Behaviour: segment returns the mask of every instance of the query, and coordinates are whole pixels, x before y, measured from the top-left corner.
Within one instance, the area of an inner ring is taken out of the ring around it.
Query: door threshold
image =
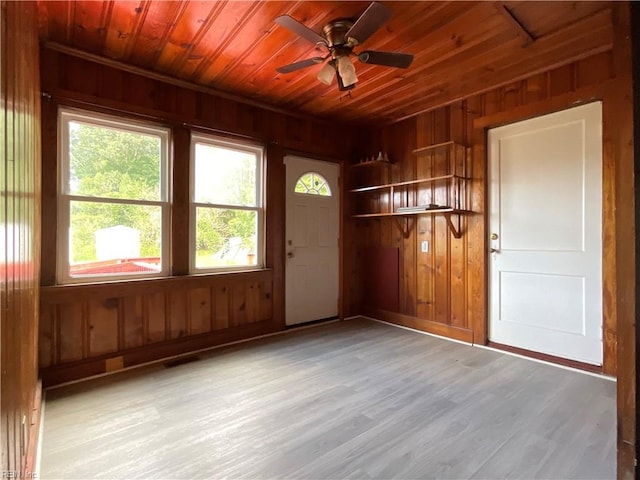
[[[488,341],[486,346],[492,348],[543,361],[560,365],[597,374],[604,375],[604,372],[602,366],[594,365],[578,361],[533,351],[499,343]]]

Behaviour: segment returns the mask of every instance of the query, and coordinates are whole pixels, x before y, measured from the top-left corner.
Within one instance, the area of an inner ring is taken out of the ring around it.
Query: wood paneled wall
[[[624,445],[619,456],[619,472],[630,479],[635,472],[635,478],[640,478],[640,465],[636,464],[639,457],[640,431],[637,412],[637,408],[640,401],[638,394],[640,390],[640,377],[637,370],[640,365],[640,352],[638,348],[640,337],[640,332],[638,319],[640,311],[640,290],[637,288],[629,294],[635,294],[634,312],[636,320],[635,324],[629,324],[624,327],[626,331],[620,333],[629,337],[629,340],[620,342],[619,355],[623,372],[618,375],[618,388],[624,398],[618,400],[618,411],[623,415],[621,424],[626,423],[629,427],[624,436],[620,434],[620,440]],[[640,27],[640,6],[639,2],[632,2],[630,8],[630,24],[635,26],[631,31],[631,51],[627,53],[631,56],[632,69],[633,101],[633,152],[635,169],[634,188],[635,216],[635,286],[640,283],[640,270],[637,264],[640,257],[640,239],[637,234],[637,225],[640,225],[640,162]]]
[[[1,1],[0,6],[0,109],[0,212],[2,227],[0,238],[0,452],[1,458],[0,469],[5,477],[19,478],[33,471],[38,427],[37,414],[40,406],[37,370],[37,348],[40,224],[40,118],[37,19],[35,2],[19,2]]]
[[[376,168],[364,176],[360,167],[347,169],[359,182],[380,183],[413,179],[418,175],[438,173],[439,158],[420,157],[410,154],[414,148],[445,140],[454,140],[470,146],[466,173],[473,178],[468,192],[468,207],[475,213],[462,217],[463,238],[455,239],[449,234],[442,217],[422,215],[406,239],[390,218],[356,219],[345,216],[345,230],[348,234],[345,270],[346,282],[345,297],[347,314],[366,313],[378,318],[430,332],[483,344],[487,341],[487,299],[486,160],[486,129],[491,128],[597,100],[603,101],[603,338],[604,348],[603,373],[617,377],[618,459],[618,478],[635,478],[637,469],[637,386],[636,259],[635,253],[634,153],[630,34],[638,27],[631,22],[629,2],[619,2],[613,6],[612,19],[614,35],[612,49],[520,80],[372,132],[364,144],[388,151],[395,165],[387,169]],[[395,311],[372,309],[364,277],[372,274],[363,264],[365,252],[376,247],[396,247],[400,253],[398,282],[400,293],[399,309]],[[390,201],[397,205],[438,194],[431,189],[421,188],[400,198],[379,197],[376,205],[384,207]],[[430,240],[430,254],[418,254],[419,241]]]
[[[44,289],[41,298],[41,318],[39,356],[45,385],[115,370],[145,361],[179,354],[218,344],[271,332],[278,325],[273,321],[273,271],[265,270],[259,272],[204,276],[190,276],[135,282],[120,282],[107,285],[81,285],[50,287]]]
[[[43,203],[42,293],[39,358],[43,383],[49,385],[279,330],[284,329],[284,222],[285,202],[283,157],[288,153],[340,162],[349,156],[349,141],[332,142],[336,129],[350,138],[351,128],[284,114],[212,95],[198,87],[192,89],[163,82],[157,79],[45,48],[41,54],[42,89],[47,96],[43,101]],[[56,230],[57,112],[61,104],[129,117],[144,118],[172,127],[174,156],[172,220],[172,278],[87,285],[56,285]],[[248,138],[266,145],[266,269],[253,272],[188,276],[189,135],[191,130]]]
[[[470,266],[482,259],[482,248],[475,239],[484,222],[482,211],[477,208],[478,198],[483,195],[483,177],[475,172],[469,149],[457,156],[448,149],[439,149],[419,155],[413,153],[414,149],[453,140],[468,146],[472,127],[464,102],[459,102],[450,106],[429,112],[392,125],[373,134],[371,142],[387,152],[393,164],[389,167],[376,165],[351,168],[351,182],[363,184],[398,182],[450,174],[457,160],[457,172],[474,178],[465,188],[465,207],[475,212],[461,217],[462,238],[458,239],[452,237],[444,215],[420,215],[407,218],[354,219],[358,235],[353,243],[355,264],[352,268],[356,279],[348,283],[353,312],[364,312],[375,317],[469,342],[473,342],[473,329],[470,323],[470,313],[478,309],[483,287]],[[367,272],[365,252],[376,247],[384,248],[395,247],[399,252],[399,310],[394,312],[371,309],[367,290],[360,288],[367,283],[359,277],[359,272]],[[392,203],[393,209],[409,205],[435,203],[447,206],[450,193],[448,182],[438,182],[398,191],[389,199],[387,191],[379,195],[376,208],[386,209],[388,203]],[[428,241],[429,253],[419,252],[422,241]],[[366,175],[359,172],[368,168]]]
[[[487,341],[487,271],[486,192],[486,129],[555,111],[594,100],[602,100],[604,112],[603,272],[604,328],[604,373],[616,375],[617,313],[620,290],[616,276],[621,250],[628,254],[626,245],[619,245],[619,235],[629,236],[617,219],[631,218],[630,202],[621,203],[616,194],[621,184],[633,176],[633,170],[628,161],[630,139],[626,138],[629,104],[619,99],[618,92],[631,92],[624,72],[616,67],[616,53],[609,51],[536,75],[392,125],[372,133],[370,143],[388,152],[394,164],[390,167],[372,166],[367,182],[395,182],[446,174],[446,153],[416,156],[412,149],[451,140],[467,145],[469,149],[466,160],[467,176],[473,177],[467,188],[467,207],[474,213],[461,216],[462,238],[456,239],[450,233],[442,215],[420,215],[405,222],[415,224],[408,237],[404,237],[393,218],[351,219],[358,234],[349,244],[353,261],[349,268],[351,276],[347,282],[351,314],[362,313],[434,333],[482,344]],[[396,247],[400,253],[398,282],[400,294],[399,309],[393,312],[370,309],[367,292],[362,287],[367,270],[362,264],[363,254],[371,247]],[[421,203],[438,203],[447,194],[443,186],[421,186],[389,200],[383,192],[377,200],[380,205],[392,200],[395,207],[412,204],[416,198]],[[429,241],[429,253],[418,253],[422,240]],[[361,177],[362,166],[349,169]]]
[[[634,47],[640,46],[635,42],[638,38],[639,17],[636,6],[626,2],[617,4],[614,13],[615,36],[612,67],[617,81],[610,85],[605,106],[605,152],[613,157],[612,176],[609,191],[615,204],[613,231],[615,252],[608,262],[615,279],[608,303],[615,314],[611,326],[615,329],[617,345],[617,393],[618,455],[617,472],[618,478],[636,478],[639,471],[638,462],[638,438],[637,394],[636,385],[638,372],[637,367],[638,309],[634,300],[637,294],[637,225],[634,215],[639,206],[636,202],[637,194],[635,188],[638,172],[638,144],[634,144],[634,127],[640,120],[633,112],[632,45],[630,39],[634,35]]]

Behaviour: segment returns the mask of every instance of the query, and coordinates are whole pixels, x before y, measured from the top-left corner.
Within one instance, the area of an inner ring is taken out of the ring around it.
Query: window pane
[[[69,253],[70,263],[69,275],[73,277],[89,275],[115,275],[161,272],[161,241],[162,209],[158,206],[149,206],[90,202],[72,201],[70,211]]]
[[[196,209],[196,269],[235,266],[244,266],[257,265],[257,246],[258,216],[256,211],[200,207]]]
[[[135,132],[129,132],[101,126],[71,121],[69,125],[69,193],[77,195],[125,199],[152,200],[161,200],[160,178],[161,150],[161,137]]]
[[[296,183],[294,191],[297,193],[325,196],[331,196],[331,191],[325,178],[317,172],[308,172],[301,176]]]
[[[240,150],[235,150],[199,143],[195,144],[195,201],[199,203],[208,203],[222,205],[249,206],[257,206],[259,202],[257,197],[256,182],[257,159],[256,154]]]

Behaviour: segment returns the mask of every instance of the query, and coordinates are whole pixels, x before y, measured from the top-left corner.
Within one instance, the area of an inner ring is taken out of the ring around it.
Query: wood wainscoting
[[[26,478],[33,473],[39,427],[38,415],[40,404],[37,370],[37,343],[40,252],[40,118],[37,13],[35,2],[1,1],[0,6],[0,130],[0,211],[2,228],[0,236],[0,440],[0,469],[3,478]]]
[[[225,343],[280,330],[282,325],[273,319],[273,270],[217,275],[177,277],[106,284],[43,287],[41,294],[41,305],[39,358],[43,384],[47,386],[119,369]]]

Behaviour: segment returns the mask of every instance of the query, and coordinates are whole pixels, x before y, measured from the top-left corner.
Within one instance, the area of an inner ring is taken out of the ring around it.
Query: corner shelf
[[[407,221],[412,217],[417,215],[432,214],[430,215],[442,214],[446,221],[449,229],[454,238],[458,239],[462,237],[460,215],[473,213],[471,211],[456,209],[449,207],[443,207],[441,208],[426,209],[422,211],[408,212],[390,212],[380,213],[358,214],[352,216],[355,218],[370,218],[393,217],[395,223],[405,238],[409,237],[415,223]],[[457,216],[457,224],[456,226],[451,218],[452,214]],[[406,221],[404,226],[400,223],[399,219],[404,217]]]
[[[367,161],[353,164],[350,165],[351,168],[362,167],[376,165],[383,165],[390,166],[393,164],[389,161],[379,160],[371,160]]]
[[[411,151],[417,156],[432,153],[438,150],[448,150],[449,154],[447,167],[448,174],[405,181],[364,186],[350,189],[349,192],[355,194],[380,192],[386,189],[391,202],[389,206],[389,211],[383,212],[355,213],[352,218],[375,218],[392,217],[395,223],[405,238],[409,237],[416,222],[410,220],[415,220],[416,215],[443,215],[453,237],[458,239],[462,237],[461,222],[461,215],[473,213],[463,207],[466,200],[465,182],[470,180],[463,172],[460,176],[456,171],[456,161],[452,162],[451,157],[462,161],[463,171],[466,161],[467,147],[454,141],[448,141],[415,149]],[[437,182],[447,183],[446,190],[447,201],[448,205],[406,205],[410,208],[414,206],[415,210],[403,211],[394,211],[392,206],[394,197],[397,190],[406,194],[406,203],[410,202],[408,195],[410,187]],[[390,163],[375,160],[352,165],[355,167],[381,163],[390,165]],[[452,215],[457,216],[457,223],[452,220]],[[404,218],[404,225],[400,222]]]
[[[401,187],[415,184],[435,182],[441,180],[453,179],[462,180],[468,180],[468,178],[457,175],[451,174],[446,175],[438,176],[407,181],[384,184],[369,186],[361,187],[349,190],[350,192],[354,193],[371,191],[389,188]]]
[[[454,141],[449,141],[422,147],[412,150],[413,153],[417,155],[439,149],[448,148],[455,146],[466,148],[465,146]]]
[[[455,209],[450,207],[443,207],[437,208],[427,209],[419,211],[405,212],[389,212],[379,213],[357,214],[351,216],[357,218],[365,218],[388,217],[390,216],[395,217],[404,217],[425,214],[439,214],[446,213],[459,215],[460,214],[468,214],[473,212],[466,210]]]

